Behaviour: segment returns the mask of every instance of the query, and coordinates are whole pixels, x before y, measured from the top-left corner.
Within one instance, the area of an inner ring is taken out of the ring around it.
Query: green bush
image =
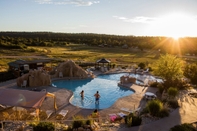
[[[171,87],[167,90],[167,92],[170,98],[175,98],[178,93],[178,92],[177,88]]]
[[[40,122],[39,124],[35,125],[33,125],[33,130],[36,131],[54,131],[55,129],[54,123],[53,125],[51,122]]]
[[[176,100],[170,100],[169,99],[168,104],[170,107],[175,109],[179,107],[178,101]]]
[[[169,112],[167,108],[162,108],[159,113],[158,116],[158,117],[162,117],[161,118],[169,116]]]
[[[143,63],[139,63],[138,66],[139,67],[142,69],[144,69],[146,65]]]
[[[171,128],[170,131],[196,131],[192,124],[184,123],[186,124],[178,125],[177,125]]]
[[[141,112],[140,113],[140,114],[144,114],[149,113],[149,110],[147,106],[144,108],[143,108]]]
[[[86,126],[87,125],[91,125],[93,123],[93,119],[92,121],[89,117],[88,120],[85,121]]]
[[[140,116],[133,116],[132,119],[132,126],[137,126],[141,125],[142,119]]]
[[[130,113],[129,115],[125,117],[125,124],[129,127],[133,126],[132,125],[132,119],[133,113]]]
[[[76,129],[83,126],[85,124],[85,120],[82,119],[84,119],[83,116],[78,115],[78,116],[73,117],[73,120],[72,125],[73,129]]]
[[[129,115],[125,117],[125,125],[126,123],[128,127],[141,125],[142,119],[140,116],[137,116],[132,113],[129,114]]]
[[[157,86],[160,93],[161,94],[162,94],[165,88],[164,87],[162,84],[158,84]]]
[[[157,87],[158,86],[158,82],[154,82],[150,84],[150,87]]]
[[[70,125],[68,128],[63,130],[64,131],[73,131],[72,127]]]
[[[147,107],[149,111],[149,113],[153,116],[157,116],[162,108],[163,108],[163,105],[161,101],[157,100],[151,100],[153,101],[149,101],[147,104]]]

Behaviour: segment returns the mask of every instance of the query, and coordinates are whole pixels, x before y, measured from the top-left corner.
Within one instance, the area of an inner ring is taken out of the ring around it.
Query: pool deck
[[[140,86],[133,84],[129,83],[131,84],[126,84],[122,85],[122,87],[127,88],[129,88],[135,91],[135,93],[131,95],[118,99],[112,106],[106,109],[100,109],[99,112],[101,117],[106,118],[108,117],[108,114],[123,112],[120,110],[122,107],[130,109],[131,110],[137,109],[139,107],[143,108],[145,106],[146,102],[146,101],[142,99],[143,96],[146,91],[150,91],[151,92],[156,93],[156,89],[149,87],[150,88]],[[86,116],[90,115],[93,111],[93,109],[83,109],[79,107],[73,106],[73,105],[69,103],[69,99],[71,98],[73,94],[72,92],[65,89],[58,88],[50,86],[44,86],[42,87],[35,87],[33,88],[46,89],[48,93],[49,92],[55,94],[56,98],[57,105],[58,109],[56,112],[57,114],[60,110],[64,109],[68,110],[68,113],[65,119],[68,120],[70,120],[74,117],[72,116],[79,115]],[[17,87],[16,82],[16,80],[13,80],[1,83],[0,84],[0,88],[10,88],[26,90],[30,90],[33,89],[29,87],[25,88]],[[51,98],[46,98],[41,107],[41,110],[49,110],[53,109],[53,99]],[[55,118],[56,114],[54,113],[50,118],[49,120],[55,120]],[[95,70],[94,74],[97,75],[102,73],[98,71],[96,72]]]

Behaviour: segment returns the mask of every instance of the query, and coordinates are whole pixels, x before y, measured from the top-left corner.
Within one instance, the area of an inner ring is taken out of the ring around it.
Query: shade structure
[[[97,63],[108,63],[112,62],[104,58],[103,58],[99,60],[97,60]]]
[[[37,109],[41,107],[42,103],[44,100],[46,96],[47,92],[42,92],[44,91],[39,92],[33,91],[24,90],[10,89],[0,89],[0,104],[9,106],[13,106],[27,108],[33,108]]]

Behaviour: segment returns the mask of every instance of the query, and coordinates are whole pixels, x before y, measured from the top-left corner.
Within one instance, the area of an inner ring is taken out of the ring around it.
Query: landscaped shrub
[[[175,109],[179,107],[178,101],[176,100],[170,100],[167,102],[170,107]]]
[[[64,131],[73,131],[72,127],[70,125],[68,128],[63,130]]]
[[[178,93],[178,92],[177,88],[171,87],[167,90],[167,92],[170,98],[175,98]]]
[[[73,120],[72,125],[73,129],[76,129],[83,126],[85,124],[85,120],[82,119],[84,119],[83,116],[78,115],[78,116],[73,117]]]
[[[142,119],[140,116],[137,116],[133,115],[132,118],[132,126],[137,126],[141,125]]]
[[[150,87],[158,87],[156,86],[160,83],[156,82],[154,82],[150,84]]]
[[[36,131],[54,131],[55,129],[54,123],[53,125],[51,122],[40,122],[39,124],[35,125],[33,125],[33,130]]]
[[[131,113],[129,115],[125,117],[125,125],[126,123],[128,127],[141,125],[142,119],[140,116],[136,116],[135,114]]]
[[[158,116],[158,117],[162,117],[161,118],[169,116],[169,112],[167,108],[162,108],[159,113]]]
[[[133,126],[132,125],[132,119],[133,113],[130,113],[129,115],[125,117],[125,124],[129,127]]]
[[[149,113],[153,116],[157,116],[162,108],[163,108],[163,105],[161,101],[157,100],[151,100],[153,101],[149,101],[147,104],[147,107],[149,111]]]
[[[140,114],[144,114],[149,113],[149,110],[147,106],[144,108],[143,108],[141,112],[140,113]]]
[[[85,122],[86,125],[91,125],[93,122],[92,118],[90,117],[89,116]]]
[[[171,128],[170,131],[196,131],[192,124],[184,123],[186,124],[178,125],[177,125]]]
[[[143,63],[139,63],[138,66],[139,67],[142,69],[144,69],[146,65]]]
[[[164,87],[162,84],[158,84],[157,86],[160,93],[161,94],[162,94],[165,88]]]
[[[46,111],[40,111],[39,116],[40,120],[45,120],[47,117]]]

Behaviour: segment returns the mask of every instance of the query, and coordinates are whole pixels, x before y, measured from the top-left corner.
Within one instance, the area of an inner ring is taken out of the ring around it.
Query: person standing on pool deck
[[[99,91],[97,91],[95,95],[94,93],[95,99],[95,104],[98,103],[99,105],[99,97],[100,99]]]
[[[84,91],[83,89],[80,93],[82,101],[84,98]]]

